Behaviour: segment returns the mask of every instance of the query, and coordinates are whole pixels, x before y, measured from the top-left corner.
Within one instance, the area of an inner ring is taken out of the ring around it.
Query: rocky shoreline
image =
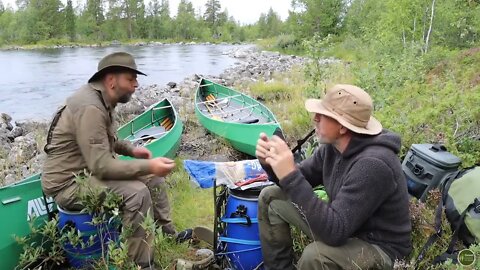
[[[205,77],[219,83],[229,86],[251,83],[260,80],[271,81],[275,72],[287,72],[295,66],[302,66],[307,60],[301,57],[285,55],[275,52],[260,51],[254,47],[234,50],[225,53],[239,60],[234,65],[219,75],[215,76],[199,74],[194,74],[179,82],[170,82],[166,86],[156,85],[151,85],[139,88],[133,96],[129,103],[119,105],[116,110],[118,123],[124,123],[133,118],[164,97],[168,98],[177,109],[185,127],[182,137],[181,148],[178,154],[182,158],[224,161],[245,158],[242,154],[225,146],[221,139],[207,133],[205,129],[201,127],[194,115],[194,95],[199,77]],[[7,185],[18,181],[32,174],[40,172],[45,156],[43,148],[49,123],[45,122],[21,121],[15,121],[8,115],[3,112],[0,116],[0,186]],[[335,62],[337,60],[326,59],[325,63]]]
[[[29,45],[25,46],[19,45],[7,45],[0,48],[0,50],[7,50],[5,51],[14,50],[31,50],[52,49],[75,48],[100,48],[104,47],[125,46],[140,46],[138,47],[147,46],[153,46],[176,45],[238,45],[241,43],[229,43],[223,42],[219,43],[203,42],[197,42],[199,43],[193,41],[189,42],[181,42],[167,43],[156,41],[147,41],[145,42],[141,41],[133,43],[122,43],[118,41],[113,41],[109,42],[104,42],[88,44],[79,44],[75,43],[69,44],[47,45]],[[245,43],[242,45],[246,45]]]

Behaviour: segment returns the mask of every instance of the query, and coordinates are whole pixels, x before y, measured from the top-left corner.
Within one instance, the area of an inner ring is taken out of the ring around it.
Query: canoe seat
[[[160,125],[164,127],[166,131],[169,131],[173,126],[174,125],[172,120],[168,117],[164,119],[160,124]]]

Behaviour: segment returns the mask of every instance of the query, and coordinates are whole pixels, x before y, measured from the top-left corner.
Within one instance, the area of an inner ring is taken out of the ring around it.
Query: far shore
[[[119,46],[151,46],[174,45],[246,45],[254,43],[252,42],[214,42],[204,41],[200,42],[194,41],[171,41],[173,42],[165,41],[144,41],[140,40],[124,42],[113,40],[115,41],[106,41],[91,43],[82,43],[70,42],[55,44],[40,44],[18,45],[6,45],[0,46],[0,51],[23,50],[36,50],[51,49],[74,48],[97,48]]]

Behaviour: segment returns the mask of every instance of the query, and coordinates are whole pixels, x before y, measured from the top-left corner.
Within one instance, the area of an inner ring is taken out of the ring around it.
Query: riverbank
[[[140,87],[132,97],[131,101],[126,104],[122,104],[117,107],[117,121],[120,125],[130,120],[164,97],[169,98],[178,111],[185,125],[181,146],[178,156],[182,158],[224,161],[246,158],[244,155],[230,148],[219,138],[208,134],[204,128],[200,126],[194,114],[194,107],[193,100],[199,77],[205,77],[230,87],[253,84],[260,81],[265,82],[272,82],[275,74],[288,72],[297,67],[305,65],[306,58],[289,55],[282,55],[276,52],[261,51],[255,47],[245,49],[235,49],[224,53],[238,60],[235,64],[218,75],[202,74],[193,74],[178,82],[171,82],[166,85],[151,85]],[[45,122],[25,121],[16,121],[3,112],[0,118],[0,186],[16,182],[32,174],[40,172],[45,156],[43,148],[49,123]],[[333,63],[335,60],[325,60],[325,64]],[[246,89],[237,89],[243,91]]]
[[[0,47],[0,50],[8,51],[15,50],[37,50],[52,49],[75,48],[101,48],[105,47],[126,46],[135,46],[139,47],[148,46],[180,45],[245,45],[250,43],[242,43],[236,42],[232,43],[222,42],[214,43],[216,42],[211,42],[179,41],[145,41],[139,40],[141,41],[131,41],[127,42],[113,41],[106,41],[95,43],[86,43],[66,42],[68,43],[61,42],[50,44],[17,45],[4,45]]]

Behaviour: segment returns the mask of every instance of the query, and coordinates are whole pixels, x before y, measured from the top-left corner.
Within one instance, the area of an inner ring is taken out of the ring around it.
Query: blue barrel
[[[260,242],[257,213],[259,191],[240,191],[230,190],[229,195],[226,202],[225,215],[222,219],[222,222],[226,223],[224,235],[219,237],[219,241],[225,244],[226,248],[226,254],[233,264],[232,266],[239,270],[245,270],[254,269],[262,263],[263,259]]]
[[[81,244],[73,245],[67,240],[63,245],[64,250],[68,261],[71,266],[75,268],[82,268],[91,266],[94,261],[102,257],[102,251],[105,256],[108,249],[108,243],[111,241],[118,242],[119,236],[119,228],[120,222],[110,220],[98,225],[91,225],[93,216],[87,213],[73,212],[64,210],[57,206],[59,213],[59,220],[58,227],[61,233],[67,233],[72,228],[80,232],[80,238],[84,245],[83,248]],[[91,236],[94,236],[92,244],[89,240]]]

